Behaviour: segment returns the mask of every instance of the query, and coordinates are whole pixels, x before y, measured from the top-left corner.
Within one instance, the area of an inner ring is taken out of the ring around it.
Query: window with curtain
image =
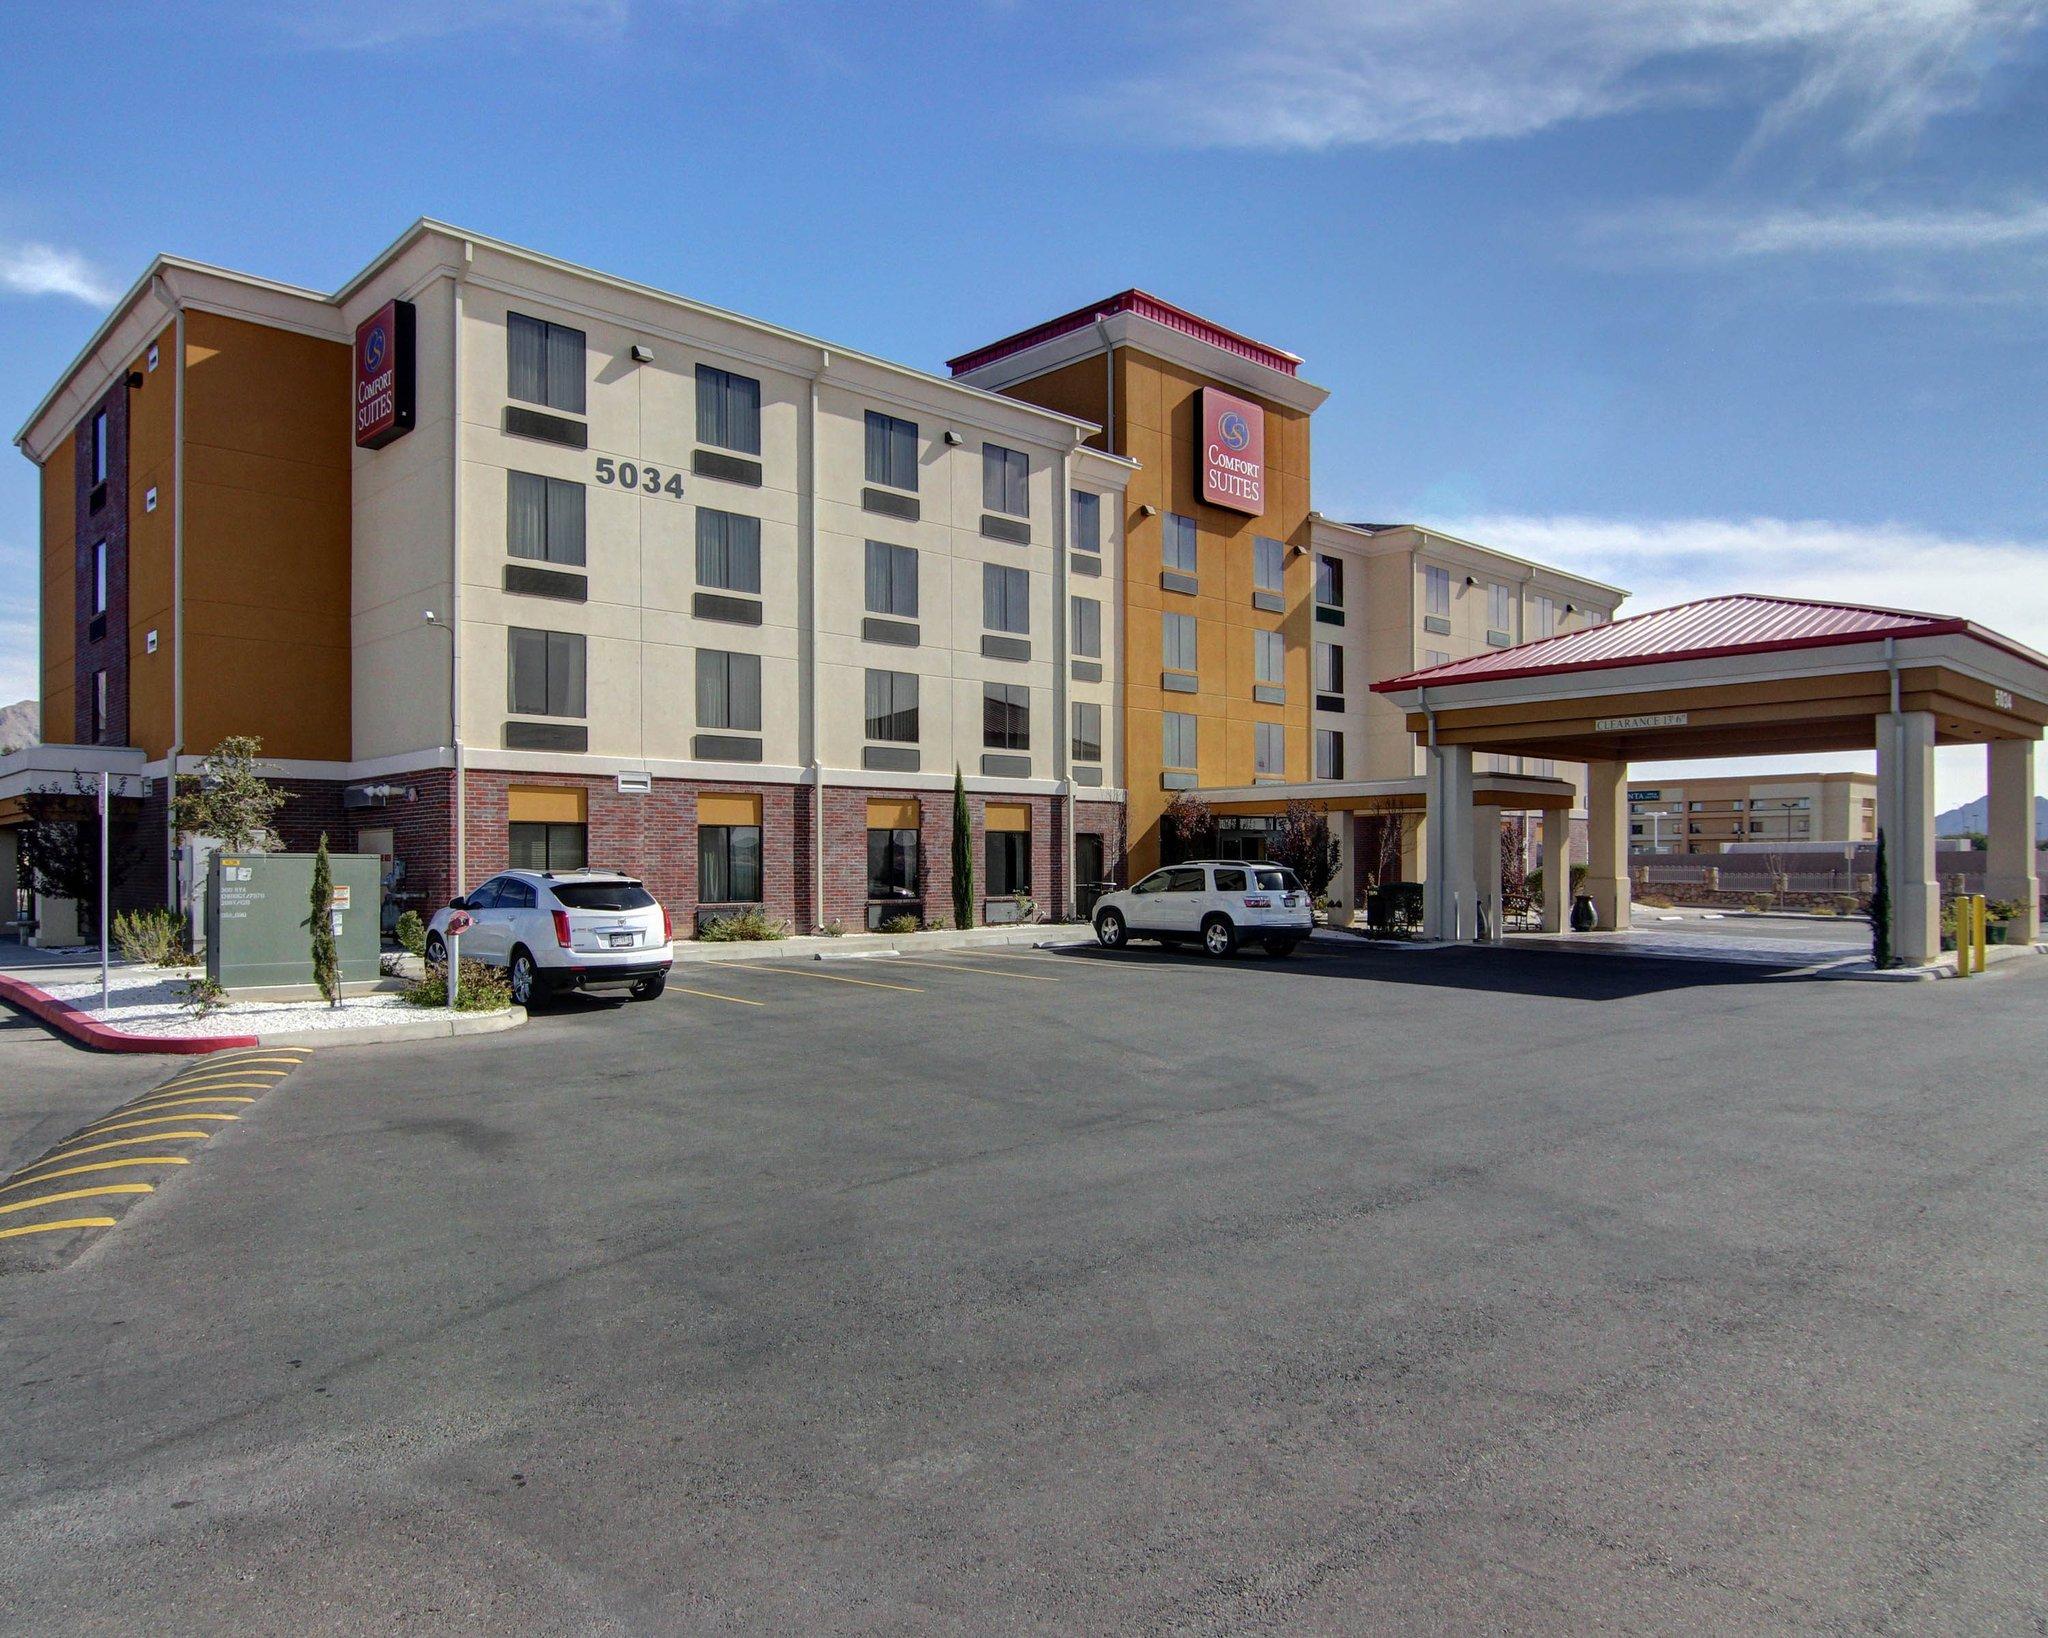
[[[1169,769],[1190,770],[1197,767],[1197,720],[1192,713],[1166,712],[1162,714],[1162,763]]]
[[[751,455],[760,454],[760,382],[755,379],[701,364],[696,367],[697,414],[697,442]]]
[[[919,679],[914,673],[869,668],[865,675],[866,697],[866,738],[873,741],[915,744],[919,739]]]
[[[1278,593],[1283,589],[1286,548],[1282,542],[1268,537],[1254,537],[1254,589]]]
[[[91,426],[90,465],[90,485],[94,488],[108,480],[110,465],[108,411],[100,410],[93,415]]]
[[[1489,614],[1489,629],[1512,634],[1513,622],[1512,592],[1510,586],[1491,582],[1488,586]]]
[[[559,872],[582,869],[587,862],[587,827],[580,823],[552,823],[517,821],[508,824],[510,868]]]
[[[1450,576],[1447,568],[1425,566],[1424,571],[1425,613],[1446,617],[1450,611]]]
[[[1029,575],[1025,570],[994,564],[984,564],[984,626],[988,631],[1021,634],[1029,634]]]
[[[1028,686],[1019,684],[986,683],[984,687],[984,746],[989,749],[1019,751],[1030,750],[1030,694]]]
[[[1165,570],[1193,575],[1197,573],[1198,557],[1196,521],[1190,517],[1168,513],[1163,522],[1162,561]]]
[[[1269,686],[1280,686],[1284,680],[1284,640],[1281,633],[1274,631],[1254,631],[1255,661],[1255,682]]]
[[[1452,657],[1448,651],[1425,649],[1423,653],[1423,663],[1425,668],[1448,664]]]
[[[104,743],[108,737],[110,722],[109,675],[106,670],[98,670],[94,672],[90,719],[90,742],[96,744]]]
[[[95,615],[107,612],[109,604],[108,545],[105,540],[96,541],[92,549],[93,602],[92,611]]]
[[[1099,658],[1101,654],[1101,603],[1095,599],[1076,596],[1071,599],[1072,609],[1072,642],[1075,655],[1087,658]]]
[[[1330,694],[1341,694],[1344,689],[1343,648],[1337,644],[1318,642],[1315,649],[1316,687],[1319,692]]]
[[[1254,724],[1255,736],[1255,773],[1280,776],[1285,770],[1284,726],[1278,723],[1260,722]]]
[[[1339,559],[1319,553],[1316,558],[1315,598],[1319,605],[1335,609],[1342,609],[1344,601],[1343,564]]]
[[[1553,636],[1557,633],[1557,604],[1553,598],[1541,595],[1533,597],[1530,611],[1531,637],[1537,639]]]
[[[1103,758],[1102,708],[1099,703],[1076,701],[1073,706],[1072,758],[1077,761],[1098,762]]]
[[[1017,517],[1028,517],[1028,457],[1022,452],[985,442],[983,449],[985,510]]]
[[[1099,553],[1101,546],[1101,518],[1100,497],[1096,494],[1077,490],[1072,495],[1072,519],[1070,544],[1073,549],[1090,553]]]
[[[869,409],[865,414],[865,469],[867,482],[912,491],[918,490],[918,429],[916,423]]]
[[[586,638],[581,634],[512,627],[508,631],[508,709],[512,714],[581,717],[586,714],[585,684]]]
[[[1316,779],[1337,780],[1344,778],[1344,737],[1341,732],[1332,730],[1317,730],[1315,748],[1315,775]]]
[[[869,613],[915,619],[919,611],[918,555],[914,549],[869,539],[866,543],[866,609]]]
[[[581,483],[516,470],[507,472],[507,549],[510,556],[557,564],[583,566],[586,559],[586,490]]]
[[[700,903],[759,903],[762,899],[762,829],[758,826],[710,825],[699,828],[699,872],[698,895]]]
[[[870,828],[867,833],[868,855],[868,877],[867,896],[869,900],[915,900],[920,894],[920,835],[915,828],[894,829]]]
[[[998,897],[1031,893],[1031,837],[1029,831],[986,831],[985,836],[985,875],[987,896]]]
[[[696,514],[697,581],[700,586],[754,594],[760,593],[760,519],[700,506]]]
[[[697,720],[700,728],[747,732],[761,732],[761,664],[759,655],[700,649],[696,658]]]
[[[1198,669],[1198,645],[1197,624],[1194,616],[1169,611],[1162,613],[1162,664],[1164,669],[1192,673]]]
[[[585,334],[582,330],[517,313],[508,313],[508,397],[578,415],[585,414]]]

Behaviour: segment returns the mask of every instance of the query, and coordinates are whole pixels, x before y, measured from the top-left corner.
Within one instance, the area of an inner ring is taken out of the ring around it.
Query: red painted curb
[[[21,980],[0,975],[0,998],[28,1013],[84,1045],[100,1051],[145,1054],[200,1055],[228,1049],[252,1048],[262,1044],[256,1036],[171,1037],[130,1034],[97,1021],[81,1010]]]

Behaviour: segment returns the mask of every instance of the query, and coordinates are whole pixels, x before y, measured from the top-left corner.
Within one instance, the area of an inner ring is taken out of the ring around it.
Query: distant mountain
[[[0,752],[21,748],[39,743],[39,703],[34,700],[24,700],[0,709]]]
[[[1936,835],[1942,837],[1955,836],[1984,831],[1988,823],[1988,797],[1981,797],[1936,816]],[[2038,840],[2048,835],[2048,795],[2037,795],[2035,799],[2035,835]]]

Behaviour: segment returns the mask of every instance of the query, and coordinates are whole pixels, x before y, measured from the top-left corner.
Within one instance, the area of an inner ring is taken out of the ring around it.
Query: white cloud
[[[40,242],[0,244],[0,289],[22,296],[62,295],[97,307],[109,307],[121,293],[121,288],[79,254]]]
[[[2048,249],[2048,200],[2022,197],[1997,206],[1960,208],[1923,206],[1747,209],[1731,206],[1665,203],[1594,217],[1585,227],[1588,245],[1638,256],[1684,261],[1722,261],[1825,257],[1861,257],[1893,262],[1923,259],[1996,257]]]
[[[1826,118],[1855,146],[1912,135],[1933,118],[1974,102],[1987,75],[2048,17],[2048,0],[1559,0],[1299,0],[1255,9],[1236,0],[1184,0],[1162,11],[1147,47],[1167,65],[1126,83],[1117,102],[1131,130],[1199,145],[1280,149],[1452,142],[1522,136],[1563,124],[1680,102],[1757,107],[1762,135]]]

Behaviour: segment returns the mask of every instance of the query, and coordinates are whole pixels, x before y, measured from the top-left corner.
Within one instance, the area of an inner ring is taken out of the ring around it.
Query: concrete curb
[[[693,940],[678,940],[672,947],[674,968],[729,961],[754,961],[964,949],[1034,945],[1047,942],[1086,941],[1092,936],[1084,924],[1042,922],[983,928],[902,934],[850,934],[836,937],[809,935],[762,942],[704,944]]]
[[[249,1045],[320,1048],[374,1045],[500,1032],[521,1026],[528,1020],[525,1008],[514,1006],[495,1013],[455,1013],[423,1009],[421,1019],[400,1024],[267,1032],[259,1040],[251,1039]]]
[[[81,1010],[24,981],[0,975],[0,998],[85,1046],[99,1051],[144,1054],[201,1055],[224,1050],[248,1048],[266,1044],[256,1036],[149,1036],[127,1033],[95,1020]]]

